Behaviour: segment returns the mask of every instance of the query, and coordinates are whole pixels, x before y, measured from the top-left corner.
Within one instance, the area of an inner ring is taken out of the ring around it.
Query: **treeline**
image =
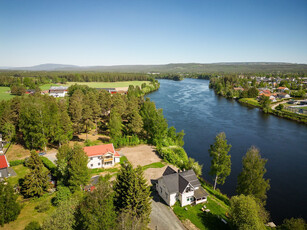
[[[197,73],[176,73],[178,74],[170,73],[160,73],[158,74],[154,74],[153,77],[154,75],[156,79],[167,79],[171,80],[180,81],[186,78],[203,79],[208,80],[212,77],[218,76],[215,74]]]
[[[69,88],[69,98],[56,99],[51,96],[36,94],[13,98],[12,100],[0,102],[0,131],[8,141],[13,139],[31,149],[41,149],[45,148],[49,145],[60,145],[66,143],[76,134],[83,132],[88,133],[91,129],[95,129],[97,133],[110,133],[116,137],[135,134],[144,136],[141,132],[142,128],[142,119],[139,114],[139,110],[142,103],[142,96],[146,93],[153,91],[159,88],[159,83],[153,79],[149,84],[143,84],[141,88],[130,86],[127,95],[116,94],[112,96],[106,90],[98,90],[82,85],[74,85]],[[120,115],[120,130],[116,130],[114,127],[116,120]],[[121,134],[120,136],[113,134],[117,132]]]
[[[106,82],[129,81],[146,81],[152,78],[146,74],[136,73],[112,73],[90,72],[62,72],[34,71],[4,71],[0,73],[0,86],[24,85],[29,88],[33,89],[37,86],[44,84],[53,83],[60,83],[64,84],[67,82]]]

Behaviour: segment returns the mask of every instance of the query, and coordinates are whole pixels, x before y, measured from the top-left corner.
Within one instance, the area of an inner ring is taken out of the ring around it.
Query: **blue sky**
[[[0,66],[29,66],[46,63],[53,63],[83,65],[151,64],[184,63],[196,62],[201,63],[264,61],[303,63],[307,63],[307,1],[288,0],[244,0],[240,1],[222,0],[160,0],[143,0],[103,1],[85,0],[81,1],[13,0],[0,0]]]

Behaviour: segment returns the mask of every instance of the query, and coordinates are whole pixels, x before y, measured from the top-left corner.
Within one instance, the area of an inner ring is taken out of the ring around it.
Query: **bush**
[[[41,228],[39,222],[35,221],[33,221],[29,223],[24,229],[25,230],[41,230]]]
[[[42,156],[40,157],[45,167],[51,172],[54,177],[56,173],[56,165],[47,158]]]
[[[24,164],[25,160],[15,160],[13,161],[9,161],[10,166],[13,167],[11,166],[15,166],[19,165]]]
[[[133,136],[126,136],[120,137],[113,139],[112,138],[112,142],[115,148],[117,148],[125,146],[135,146],[140,144],[143,142],[135,135],[131,135]]]
[[[36,211],[40,213],[45,212],[49,210],[51,205],[50,204],[49,200],[45,200],[45,201],[40,202],[35,208]]]
[[[56,197],[54,197],[53,202],[54,205],[57,206],[63,201],[67,200],[70,197],[71,193],[69,188],[64,186],[58,186],[57,189]]]

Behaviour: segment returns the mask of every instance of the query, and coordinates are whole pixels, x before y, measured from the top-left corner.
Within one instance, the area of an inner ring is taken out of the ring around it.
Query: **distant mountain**
[[[227,63],[213,63],[209,64],[195,63],[176,63],[160,65],[125,65],[103,66],[79,66],[73,65],[51,64],[45,64],[29,67],[21,67],[13,68],[7,67],[1,69],[12,70],[41,71],[69,71],[73,72],[80,71],[111,72],[127,72],[146,73],[150,72],[163,73],[211,73],[215,72],[224,73],[246,73],[269,72],[300,72],[307,73],[307,64],[284,63],[278,62],[231,62]]]
[[[78,68],[78,66],[74,65],[70,65],[58,64],[46,63],[48,64],[43,64],[30,67],[0,67],[0,69],[13,70],[20,70],[37,71],[57,71],[62,69],[71,68]]]

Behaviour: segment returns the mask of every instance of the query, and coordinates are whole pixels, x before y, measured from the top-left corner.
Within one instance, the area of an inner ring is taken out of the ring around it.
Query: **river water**
[[[233,100],[226,99],[217,95],[210,89],[208,80],[186,79],[182,81],[160,80],[160,89],[147,96],[156,103],[157,108],[162,108],[164,115],[168,121],[169,126],[173,126],[179,131],[183,129],[186,134],[184,138],[185,143],[184,148],[189,156],[194,158],[203,165],[203,177],[212,182],[212,177],[208,174],[210,167],[209,146],[214,143],[215,136],[220,132],[225,132],[228,141],[232,146],[230,153],[232,164],[231,173],[223,186],[217,185],[221,191],[229,195],[235,195],[235,189],[238,175],[242,168],[241,161],[249,147],[253,145],[259,148],[262,156],[268,160],[266,165],[267,171],[265,177],[270,179],[271,188],[268,193],[267,206],[273,221],[280,224],[284,218],[297,217],[302,217],[307,220],[307,125],[265,114],[257,109],[244,106]]]

